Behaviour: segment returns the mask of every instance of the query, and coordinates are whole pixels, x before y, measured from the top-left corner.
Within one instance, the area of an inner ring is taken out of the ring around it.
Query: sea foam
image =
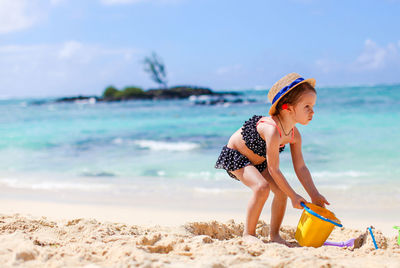
[[[156,151],[189,151],[200,147],[199,144],[187,142],[167,142],[163,141],[145,140],[137,140],[133,142],[135,144],[141,148]]]

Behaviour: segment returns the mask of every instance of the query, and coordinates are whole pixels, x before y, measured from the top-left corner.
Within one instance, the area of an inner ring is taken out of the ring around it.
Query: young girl
[[[270,117],[254,116],[244,123],[243,127],[236,131],[229,140],[228,144],[224,146],[215,167],[225,169],[232,178],[239,180],[252,190],[252,196],[248,204],[246,222],[243,235],[246,239],[255,240],[255,229],[263,207],[271,190],[274,194],[271,211],[270,234],[271,242],[286,243],[279,235],[279,229],[284,216],[288,197],[290,198],[294,208],[302,209],[301,202],[307,202],[304,198],[297,194],[288,183],[279,168],[279,153],[283,151],[286,144],[290,142],[290,149],[295,172],[299,180],[311,198],[313,203],[323,207],[329,202],[318,191],[314,184],[309,171],[304,162],[301,147],[301,135],[295,126],[296,122],[306,126],[311,121],[314,114],[313,108],[316,102],[315,79],[305,79],[295,73],[290,73],[274,84],[267,95],[272,104],[269,113]]]

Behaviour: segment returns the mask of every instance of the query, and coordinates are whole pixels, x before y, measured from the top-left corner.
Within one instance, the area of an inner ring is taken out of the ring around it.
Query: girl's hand
[[[320,194],[317,194],[317,195],[311,198],[312,199],[312,203],[321,207],[325,208],[325,204],[330,205],[330,204],[326,199],[325,197]]]
[[[301,202],[307,203],[307,202],[304,198],[297,194],[295,194],[291,199],[293,208],[302,209],[304,208],[301,206]]]

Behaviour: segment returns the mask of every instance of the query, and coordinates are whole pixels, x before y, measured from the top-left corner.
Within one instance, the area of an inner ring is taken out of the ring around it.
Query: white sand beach
[[[324,267],[400,267],[400,249],[395,238],[386,237],[378,230],[374,231],[379,250],[375,250],[370,236],[365,231],[343,228],[335,229],[329,239],[336,241],[343,241],[351,237],[365,236],[363,244],[358,248],[342,248],[325,246],[318,248],[297,247],[294,238],[295,226],[282,226],[281,235],[291,243],[293,248],[270,242],[267,236],[269,225],[261,221],[258,225],[257,232],[264,242],[260,244],[249,244],[240,237],[244,226],[233,221],[223,222],[212,221],[204,222],[190,222],[176,227],[156,226],[152,227],[79,218],[68,220],[53,221],[43,217],[14,215],[0,215],[0,242],[1,246],[0,261],[3,267],[12,267],[20,265],[24,267],[183,267]]]
[[[289,204],[280,235],[290,243],[291,247],[269,242],[268,238],[270,199],[267,203],[257,228],[257,233],[263,244],[250,244],[242,239],[241,234],[245,215],[244,211],[248,194],[237,196],[237,202],[226,204],[230,197],[216,196],[202,199],[204,207],[199,207],[196,197],[188,199],[184,207],[179,207],[173,202],[169,203],[167,198],[161,197],[160,205],[142,206],[127,203],[127,205],[109,205],[79,202],[58,202],[8,198],[0,200],[0,263],[5,267],[207,267],[400,267],[400,247],[397,243],[396,231],[390,228],[395,224],[393,216],[397,206],[385,207],[385,212],[390,211],[390,218],[371,216],[381,210],[370,208],[370,215],[364,215],[363,206],[350,206],[337,202],[335,212],[344,224],[344,228],[335,228],[328,240],[337,242],[362,237],[360,245],[356,248],[344,248],[325,246],[318,248],[298,247],[294,237],[296,227],[301,211],[291,208]],[[375,226],[374,233],[379,249],[375,250],[370,235],[366,233],[366,228],[371,225]],[[235,211],[228,208],[234,205],[238,206]]]

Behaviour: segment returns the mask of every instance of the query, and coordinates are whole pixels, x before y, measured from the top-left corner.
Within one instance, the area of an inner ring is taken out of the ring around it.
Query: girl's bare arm
[[[267,162],[268,170],[275,182],[282,191],[291,199],[293,207],[296,208],[302,209],[300,202],[306,202],[304,198],[297,194],[289,184],[282,173],[279,168],[279,148],[280,142],[279,133],[274,129],[269,128],[265,127],[265,132],[263,132],[265,139],[266,137],[267,155]]]
[[[329,205],[329,203],[318,191],[312,179],[310,172],[305,164],[304,159],[302,154],[301,143],[301,136],[297,128],[294,128],[295,134],[295,139],[294,143],[290,145],[293,164],[295,172],[299,180],[309,195],[312,200],[312,202],[317,204],[323,207],[325,203]]]

